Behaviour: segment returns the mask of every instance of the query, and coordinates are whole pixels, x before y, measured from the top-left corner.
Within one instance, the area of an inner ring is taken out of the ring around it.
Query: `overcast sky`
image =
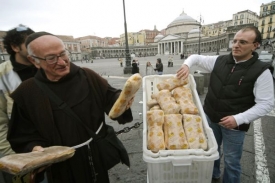
[[[0,0],[0,30],[6,31],[17,26],[20,23],[28,26],[35,31],[45,31],[59,35],[70,35],[76,37],[91,35],[102,37],[119,37],[124,31],[123,0]],[[137,32],[143,29],[153,29],[155,25],[159,31],[165,28],[184,11],[186,14],[199,21],[200,14],[206,24],[215,23],[219,21],[231,20],[233,14],[247,9],[257,13],[259,15],[261,3],[267,4],[273,0],[125,0],[125,4],[127,27],[128,32]]]

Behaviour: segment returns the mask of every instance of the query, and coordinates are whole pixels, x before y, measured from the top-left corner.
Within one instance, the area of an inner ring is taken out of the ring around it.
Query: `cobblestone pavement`
[[[275,183],[275,142],[274,134],[275,130],[274,119],[275,113],[274,111],[261,119],[261,125],[259,130],[263,132],[262,142],[264,149],[259,150],[262,154],[255,150],[255,145],[254,124],[252,124],[249,130],[246,134],[241,162],[242,168],[241,183],[252,183],[257,182],[262,183]],[[131,167],[129,170],[126,166],[119,164],[110,170],[109,173],[111,183],[147,183],[147,163],[143,160],[142,141],[143,137],[142,128],[142,124],[139,128],[135,128],[127,133],[123,133],[118,136],[122,141],[128,151],[131,163]],[[99,59],[92,62],[94,63],[76,62],[74,63],[82,67],[87,67],[92,69],[107,79],[112,86],[122,89],[126,80],[131,74],[123,74],[123,67],[120,67],[120,62],[116,59]],[[147,61],[150,61],[154,67],[157,58],[161,58],[164,65],[164,74],[175,74],[182,64],[183,60],[180,60],[180,56],[176,55],[174,58],[174,67],[168,67],[168,56],[163,56],[145,57],[137,58],[139,62],[140,72],[141,76],[145,76],[145,66]],[[135,123],[143,121],[143,111],[141,102],[142,100],[142,87],[137,93],[132,108],[134,120],[130,123],[124,125],[120,125],[116,122],[111,120],[106,116],[106,121],[114,127],[116,131],[122,130],[125,127],[133,126]],[[207,88],[205,88],[204,94],[200,95],[201,102],[203,102]],[[192,73],[199,68],[193,67],[190,73]],[[220,180],[216,181],[211,181],[219,183],[223,181]],[[258,164],[254,163],[256,158]],[[223,164],[220,165],[223,169]]]

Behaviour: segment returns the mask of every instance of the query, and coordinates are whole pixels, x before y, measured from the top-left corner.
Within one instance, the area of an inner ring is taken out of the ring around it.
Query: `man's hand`
[[[188,77],[189,73],[189,67],[187,65],[183,64],[179,70],[177,72],[177,76],[179,79],[183,78],[181,79],[186,79]]]
[[[36,182],[35,180],[36,174],[37,174],[43,171],[51,165],[47,165],[42,167],[41,167],[34,170],[32,172],[30,176],[30,183],[34,183]],[[44,148],[40,146],[35,146],[32,150],[32,152],[43,152],[44,150]]]
[[[42,152],[44,151],[44,148],[40,146],[35,146],[32,150],[33,153],[35,151]]]
[[[219,124],[228,129],[233,129],[237,127],[238,126],[234,117],[232,116],[227,116],[223,118],[222,118],[220,123],[219,121]]]

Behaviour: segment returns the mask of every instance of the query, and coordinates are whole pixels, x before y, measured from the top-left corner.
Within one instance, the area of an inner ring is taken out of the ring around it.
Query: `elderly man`
[[[105,116],[104,112],[108,113],[119,96],[120,91],[110,86],[107,81],[91,70],[78,67],[70,62],[70,54],[65,48],[64,43],[58,37],[46,32],[39,32],[31,35],[27,38],[26,43],[27,49],[29,54],[28,59],[39,69],[34,78],[28,80],[21,84],[15,92],[11,96],[14,100],[14,105],[12,113],[11,122],[9,128],[8,139],[12,147],[15,152],[20,152],[43,151],[43,147],[58,145],[67,146],[74,146],[82,143],[86,141],[91,137],[87,131],[91,130],[95,132],[98,130],[102,122],[104,124],[98,134],[105,137],[106,131]],[[75,155],[71,158],[63,162],[54,164],[47,169],[48,181],[55,183],[74,183],[78,182],[85,183],[98,182],[102,183],[109,182],[108,173],[103,167],[99,157],[99,153],[96,149],[93,140],[90,144],[92,152],[92,163],[89,163],[89,151],[87,146],[76,149]],[[72,110],[81,120],[85,125],[80,124],[68,115],[53,101],[41,90],[35,82],[35,79],[47,85],[59,98],[67,103]],[[116,119],[121,124],[129,122],[133,120],[131,110],[126,108],[124,113]]]
[[[208,118],[209,125],[213,130],[218,146],[219,153],[221,144],[223,143],[224,165],[224,170],[223,183],[240,183],[241,168],[240,161],[242,154],[242,150],[245,133],[249,128],[250,123],[271,111],[274,105],[274,89],[272,76],[270,70],[270,65],[258,60],[258,55],[255,51],[261,42],[261,34],[256,27],[252,26],[241,29],[236,33],[232,42],[232,51],[229,55],[215,56],[192,55],[186,60],[177,73],[178,78],[186,78],[189,73],[189,68],[193,65],[197,65],[211,72],[209,88],[204,103],[204,111]],[[221,176],[220,165],[220,158],[214,162],[213,178],[217,179]]]

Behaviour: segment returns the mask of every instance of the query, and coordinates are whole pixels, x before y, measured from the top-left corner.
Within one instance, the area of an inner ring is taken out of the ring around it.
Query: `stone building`
[[[259,30],[262,34],[263,39],[267,39],[267,40],[275,38],[275,32],[274,34],[275,28],[275,1],[272,1],[272,2],[264,4],[261,5],[260,8],[259,24],[258,26]]]
[[[82,59],[80,45],[79,41],[75,40],[73,37],[73,36],[57,35],[57,37],[59,37],[64,43],[65,47],[71,54],[71,61],[77,61]]]
[[[245,10],[234,14],[232,20],[220,21],[216,23],[205,25],[201,25],[201,21],[199,22],[183,12],[174,20],[167,26],[166,31],[166,35],[157,35],[155,41],[158,46],[158,54],[162,55],[163,54],[167,55],[170,54],[176,55],[182,53],[186,55],[197,53],[199,54],[202,52],[216,52],[217,55],[221,51],[226,51],[231,49],[232,45],[231,43],[235,33],[241,28],[245,26],[250,25],[258,26],[258,16],[256,13],[249,10]],[[226,31],[229,27],[230,32]],[[237,31],[236,26],[238,29]]]

